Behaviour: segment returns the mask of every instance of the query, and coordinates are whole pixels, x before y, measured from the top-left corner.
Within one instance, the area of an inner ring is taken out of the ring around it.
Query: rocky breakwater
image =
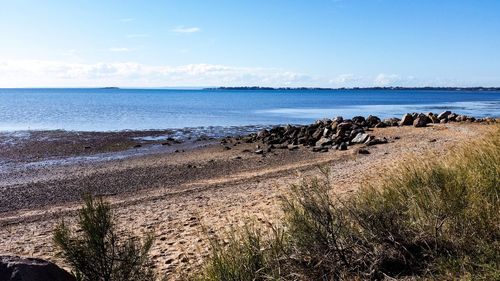
[[[332,149],[341,150],[347,150],[349,146],[357,144],[363,144],[367,146],[388,143],[390,140],[386,138],[378,138],[370,134],[373,128],[381,128],[395,126],[404,126],[425,127],[430,124],[435,124],[453,122],[495,122],[496,120],[492,118],[477,119],[473,117],[456,114],[449,111],[446,111],[439,114],[429,113],[410,113],[403,115],[401,119],[397,118],[389,118],[381,120],[379,117],[371,115],[367,117],[360,116],[356,116],[351,119],[345,119],[341,116],[331,119],[326,119],[318,120],[314,123],[309,125],[297,125],[277,126],[270,129],[266,129],[259,132],[238,138],[237,141],[242,141],[248,143],[261,143],[268,147],[262,148],[258,145],[255,153],[264,155],[266,152],[270,152],[274,149],[287,149],[291,150],[298,149],[302,146],[310,149],[315,152],[326,152]],[[223,138],[221,142],[225,146],[231,141],[227,138]],[[366,150],[359,150],[360,153],[366,153]]]

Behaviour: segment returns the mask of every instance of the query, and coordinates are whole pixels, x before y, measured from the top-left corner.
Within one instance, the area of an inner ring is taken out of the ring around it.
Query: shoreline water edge
[[[496,122],[496,117],[477,118],[445,111],[439,114],[431,113],[409,113],[399,118],[390,118],[382,119],[371,115],[367,117],[355,116],[350,119],[345,119],[339,116],[332,119],[321,119],[310,125],[291,124],[238,126],[222,127],[218,126],[160,130],[131,130],[100,132],[89,132],[54,130],[47,130],[0,132],[0,174],[41,167],[92,163],[151,155],[161,153],[177,153],[219,143],[229,149],[227,145],[229,139],[236,139],[236,142],[252,142],[261,141],[271,146],[271,149],[278,147],[296,149],[300,145],[306,146],[315,151],[325,151],[332,148],[339,149],[346,149],[351,143],[364,143],[370,141],[367,132],[372,128],[381,128],[391,126],[409,126],[422,127],[430,124],[454,122]],[[385,140],[372,140],[372,142],[382,142]]]

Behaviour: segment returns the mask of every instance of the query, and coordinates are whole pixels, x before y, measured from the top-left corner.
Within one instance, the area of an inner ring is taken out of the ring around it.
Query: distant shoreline
[[[329,91],[356,90],[362,91],[367,90],[385,90],[383,91],[392,90],[416,90],[427,91],[431,90],[450,91],[476,91],[480,92],[485,91],[500,91],[500,87],[356,87],[348,88],[344,87],[340,88],[332,88],[310,87],[261,87],[255,86],[253,87],[221,87],[205,88],[202,90],[243,90],[241,91],[252,90],[252,91],[259,90],[273,91],[280,90],[278,91],[289,90],[294,90]]]
[[[267,91],[286,91],[288,90],[293,91],[297,90],[322,91],[342,91],[346,90],[363,91],[367,90],[396,91],[404,90],[423,91],[439,90],[440,91],[468,91],[489,92],[500,91],[500,87],[402,87],[398,86],[390,87],[343,87],[339,88],[317,87],[272,87],[250,86],[226,87],[122,87],[110,86],[108,87],[13,87],[15,88],[7,87],[0,87],[0,90],[31,90],[29,89],[40,90],[54,89],[58,90],[71,89],[96,90],[237,90],[246,91],[250,90],[254,91],[258,90]]]

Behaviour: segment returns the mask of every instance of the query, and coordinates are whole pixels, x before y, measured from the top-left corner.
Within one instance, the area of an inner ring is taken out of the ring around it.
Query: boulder
[[[390,126],[398,126],[400,121],[402,121],[398,118],[387,118],[382,121],[385,125]]]
[[[458,115],[454,113],[450,113],[452,114],[448,115],[448,121],[450,121],[455,122],[457,117],[458,117]]]
[[[343,123],[338,124],[337,129],[337,133],[341,132],[345,132],[351,129],[352,127],[352,123],[347,122],[343,122]]]
[[[76,281],[75,277],[71,275],[71,274],[52,263],[41,259],[33,258],[25,258],[14,256],[0,256],[0,280],[5,281]]]
[[[327,128],[326,127],[323,131],[323,136],[326,137],[327,137],[331,135],[331,130]]]
[[[352,120],[355,124],[363,126],[366,124],[366,121],[364,117],[362,116],[356,116],[352,118]]]
[[[333,142],[332,139],[328,138],[321,138],[320,140],[316,142],[316,146],[319,147],[323,147],[325,146],[332,145]]]
[[[362,148],[358,150],[358,153],[361,154],[370,154],[370,152],[366,149]]]
[[[369,136],[368,134],[364,133],[358,133],[351,141],[351,143],[364,143],[368,140]]]
[[[332,121],[337,123],[338,124],[343,122],[344,120],[342,116],[337,116],[336,118],[332,119]]]
[[[369,115],[366,119],[366,122],[369,127],[374,127],[378,124],[381,123],[381,119],[376,116]]]
[[[329,149],[326,147],[312,147],[311,151],[312,150],[314,152],[328,152]]]
[[[424,127],[426,126],[428,122],[427,118],[422,117],[418,117],[414,120],[413,125],[415,127]]]
[[[414,118],[409,114],[405,114],[402,118],[401,122],[400,120],[400,125],[407,126],[409,126],[413,124]]]
[[[320,139],[324,131],[320,126],[319,129],[318,127],[314,133],[313,133],[311,137],[312,137],[312,139],[316,140]]]
[[[433,115],[428,115],[428,117],[432,123],[436,123],[434,124],[440,123],[440,121],[436,115],[432,114]]]
[[[380,144],[384,144],[389,142],[388,141],[385,137],[383,138],[373,138],[369,139],[364,143],[369,146]]]
[[[447,119],[449,118],[447,117],[453,113],[450,111],[445,111],[441,113],[436,117],[440,120]]]
[[[339,150],[347,150],[347,148],[348,146],[346,142],[342,142],[338,147]]]
[[[257,137],[260,139],[264,138],[269,136],[270,134],[268,130],[264,129],[265,130],[260,130],[262,131],[258,132]]]

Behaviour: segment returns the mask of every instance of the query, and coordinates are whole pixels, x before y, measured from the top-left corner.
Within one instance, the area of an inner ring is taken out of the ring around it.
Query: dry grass
[[[398,168],[387,172],[382,181],[376,182],[349,198],[343,199],[329,194],[328,170],[322,169],[325,177],[303,179],[300,184],[292,186],[292,193],[283,200],[284,219],[283,226],[262,231],[248,227],[229,236],[229,244],[212,243],[212,256],[196,278],[203,280],[311,280],[382,279],[388,276],[396,278],[408,276],[425,279],[500,280],[500,127],[496,132],[479,140],[468,143],[441,159],[425,158],[406,159]]]

